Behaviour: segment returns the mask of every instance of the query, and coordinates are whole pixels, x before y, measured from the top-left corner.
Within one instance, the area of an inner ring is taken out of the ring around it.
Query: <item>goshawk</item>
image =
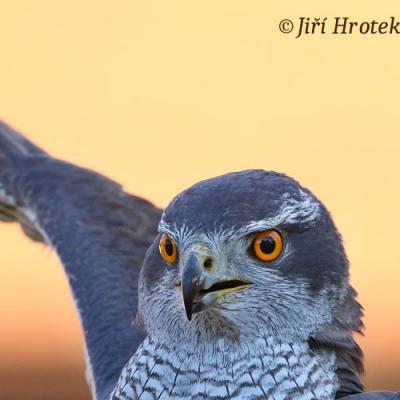
[[[57,252],[64,266],[79,312],[85,336],[89,380],[94,400],[163,399],[293,399],[297,400],[341,398],[359,400],[400,399],[400,394],[386,392],[364,393],[359,376],[363,369],[362,353],[352,334],[362,329],[362,311],[353,288],[349,284],[348,263],[340,236],[327,209],[313,194],[293,179],[280,173],[254,170],[231,173],[200,182],[176,196],[163,212],[144,199],[127,194],[118,184],[96,173],[53,158],[2,122],[0,128],[0,220],[18,221],[27,235],[34,240],[46,242]]]

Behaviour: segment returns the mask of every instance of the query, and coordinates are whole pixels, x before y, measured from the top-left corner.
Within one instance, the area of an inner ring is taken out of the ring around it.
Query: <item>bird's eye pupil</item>
[[[172,257],[174,253],[174,247],[171,240],[170,239],[166,239],[165,244],[165,248],[166,254],[170,257]]]
[[[260,243],[260,250],[265,254],[271,254],[275,250],[276,244],[275,239],[271,237],[267,237],[263,239],[262,239]]]
[[[269,229],[258,234],[254,239],[252,245],[253,254],[261,261],[265,262],[269,262],[273,261],[277,259],[281,253],[283,249],[283,242],[281,234],[277,230]]]
[[[164,233],[161,237],[159,244],[159,251],[162,257],[167,263],[171,265],[176,263],[177,259],[177,246],[175,242],[169,237],[165,234]]]

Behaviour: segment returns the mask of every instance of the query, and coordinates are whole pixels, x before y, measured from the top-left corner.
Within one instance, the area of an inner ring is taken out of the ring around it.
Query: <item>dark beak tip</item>
[[[202,277],[203,271],[199,264],[198,260],[192,252],[184,268],[182,276],[182,286],[181,286],[184,305],[185,310],[188,321],[192,320],[194,301],[195,297],[198,293],[202,287],[203,275]]]
[[[187,319],[190,321],[192,320],[193,310],[192,311],[193,305],[193,300],[191,299],[184,299],[187,301],[184,301],[184,307]]]

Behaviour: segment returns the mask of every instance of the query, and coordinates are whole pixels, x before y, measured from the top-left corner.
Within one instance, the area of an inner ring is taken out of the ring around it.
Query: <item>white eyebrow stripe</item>
[[[287,199],[280,208],[278,213],[273,217],[266,219],[256,221],[252,221],[246,225],[240,228],[235,230],[235,236],[259,231],[285,224],[304,223],[311,223],[318,219],[320,215],[321,209],[319,202],[302,190],[300,192],[301,199],[297,200],[290,198],[288,193],[284,194]]]
[[[250,233],[264,230],[286,224],[302,223],[311,224],[318,219],[321,213],[321,208],[320,203],[309,194],[299,189],[300,199],[295,199],[291,198],[289,193],[284,194],[285,201],[281,206],[277,214],[273,217],[260,220],[254,220],[239,228],[233,227],[226,229],[222,226],[217,228],[215,227],[210,227],[210,231],[211,237],[215,235],[223,239],[231,237],[236,237],[243,236]],[[179,241],[187,240],[194,232],[188,225],[178,227],[174,224],[167,224],[162,218],[159,225],[159,231],[168,233]]]
[[[165,233],[172,237],[175,241],[182,244],[183,243],[189,239],[195,233],[193,229],[191,229],[188,225],[184,225],[181,227],[176,226],[176,224],[169,224],[164,222],[166,221],[161,220],[158,227],[158,232],[163,233]]]

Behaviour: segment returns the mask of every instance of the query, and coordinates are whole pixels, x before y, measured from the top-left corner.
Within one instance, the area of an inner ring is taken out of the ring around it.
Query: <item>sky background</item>
[[[326,204],[343,236],[351,266],[351,280],[365,309],[366,335],[358,340],[365,351],[366,369],[365,383],[369,389],[400,389],[400,295],[398,290],[400,274],[399,234],[400,173],[399,104],[400,82],[400,36],[317,35],[295,39],[293,34],[282,34],[277,27],[283,18],[347,16],[359,21],[400,16],[399,0],[351,2],[345,1],[210,1],[68,1],[21,0],[0,2],[0,117],[19,129],[53,155],[99,171],[122,183],[127,190],[145,197],[162,207],[177,193],[200,179],[244,168],[260,168],[285,172],[309,188]],[[55,254],[44,246],[31,243],[16,225],[0,225],[0,399],[14,400],[85,399],[89,396],[84,377],[82,332],[62,269]]]

